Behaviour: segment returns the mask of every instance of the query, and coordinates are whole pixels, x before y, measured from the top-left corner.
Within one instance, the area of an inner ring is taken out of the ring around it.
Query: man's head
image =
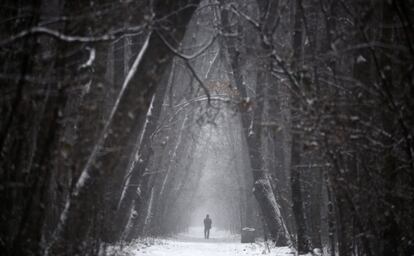
[[[206,218],[209,218],[209,214],[208,215],[207,213]]]

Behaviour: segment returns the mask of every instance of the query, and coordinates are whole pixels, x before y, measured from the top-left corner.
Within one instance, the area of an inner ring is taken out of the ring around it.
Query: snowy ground
[[[201,227],[195,227],[190,229],[188,233],[178,235],[168,239],[147,239],[138,241],[127,246],[121,250],[112,248],[110,255],[129,256],[203,256],[255,256],[261,255],[284,256],[290,256],[294,255],[289,248],[285,247],[270,248],[271,252],[267,250],[263,243],[241,244],[239,236],[233,236],[225,232],[213,229],[212,229],[209,241],[203,238],[203,231]]]

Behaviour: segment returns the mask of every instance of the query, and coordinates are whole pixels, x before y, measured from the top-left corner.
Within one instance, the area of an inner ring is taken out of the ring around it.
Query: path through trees
[[[414,1],[280,0],[155,0],[123,1],[102,0],[86,1],[50,0],[23,1],[5,0],[0,5],[0,105],[0,255],[106,255],[112,248],[152,237],[172,237],[200,224],[207,213],[211,215],[214,227],[245,238],[245,231],[251,229],[254,239],[303,254],[319,251],[328,256],[412,255],[414,250],[414,140],[413,90],[414,36]]]

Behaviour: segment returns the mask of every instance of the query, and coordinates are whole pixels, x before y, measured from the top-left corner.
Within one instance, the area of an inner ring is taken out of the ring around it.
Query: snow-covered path
[[[272,248],[270,254],[263,244],[264,243],[242,244],[241,245],[239,236],[232,236],[227,233],[213,229],[211,233],[211,237],[208,241],[203,238],[203,233],[201,228],[191,228],[188,233],[178,235],[172,238],[166,239],[158,239],[154,240],[149,244],[139,244],[133,245],[128,249],[129,253],[125,255],[144,256],[242,256],[246,255],[253,256],[263,255],[282,256],[292,256],[291,251],[287,247]]]

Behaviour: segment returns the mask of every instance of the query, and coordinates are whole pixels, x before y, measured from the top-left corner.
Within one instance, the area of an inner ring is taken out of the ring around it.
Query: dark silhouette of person
[[[212,221],[210,217],[209,218],[209,214],[207,214],[205,219],[204,220],[204,235],[205,239],[209,239],[210,231],[210,230],[212,226]]]

